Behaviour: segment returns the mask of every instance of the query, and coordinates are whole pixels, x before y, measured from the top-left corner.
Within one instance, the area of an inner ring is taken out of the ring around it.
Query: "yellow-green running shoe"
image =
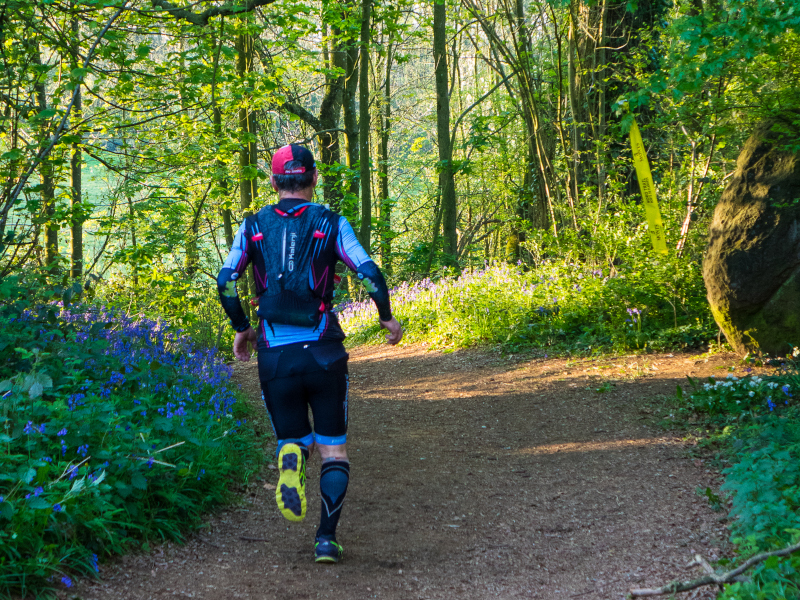
[[[342,558],[343,552],[343,547],[334,540],[321,537],[317,537],[315,541],[315,562],[322,563],[337,563]]]
[[[306,478],[305,473],[305,460],[300,446],[293,443],[288,443],[281,448],[278,459],[278,465],[280,476],[276,491],[276,499],[279,509],[287,520],[296,522],[301,521],[305,518],[307,505],[305,491]]]

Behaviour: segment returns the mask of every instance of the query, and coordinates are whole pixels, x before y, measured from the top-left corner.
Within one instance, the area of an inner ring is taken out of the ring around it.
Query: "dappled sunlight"
[[[673,446],[681,444],[680,440],[665,438],[641,438],[637,439],[628,439],[548,444],[532,446],[520,449],[515,453],[525,455],[546,455],[558,453],[568,453],[625,450],[633,448],[640,448],[658,446]]]

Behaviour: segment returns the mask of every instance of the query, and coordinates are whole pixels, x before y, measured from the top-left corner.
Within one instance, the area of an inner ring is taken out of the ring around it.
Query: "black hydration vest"
[[[263,255],[267,281],[266,290],[260,299],[257,314],[272,328],[273,323],[317,328],[324,312],[330,308],[333,297],[335,267],[338,257],[335,250],[340,216],[320,205],[305,204],[284,212],[278,210],[276,206],[265,207],[257,213],[256,219],[262,238],[257,235],[252,237]]]

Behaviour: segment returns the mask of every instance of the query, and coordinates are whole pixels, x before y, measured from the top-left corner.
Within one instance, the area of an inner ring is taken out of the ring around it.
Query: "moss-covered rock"
[[[793,346],[800,346],[800,132],[796,126],[778,121],[772,121],[761,125],[747,141],[738,159],[735,174],[724,191],[714,214],[703,269],[708,298],[715,318],[731,345],[740,353],[764,353],[774,356],[788,354]]]

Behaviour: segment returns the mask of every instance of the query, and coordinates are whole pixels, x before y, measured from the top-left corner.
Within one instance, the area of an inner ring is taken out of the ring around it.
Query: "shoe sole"
[[[338,563],[340,559],[336,558],[327,556],[316,557],[315,562],[320,563]]]
[[[287,444],[281,449],[278,459],[278,465],[280,476],[276,491],[276,499],[278,507],[285,518],[290,521],[297,522],[301,521],[305,518],[307,506],[305,491],[305,476],[302,451],[297,444]]]

